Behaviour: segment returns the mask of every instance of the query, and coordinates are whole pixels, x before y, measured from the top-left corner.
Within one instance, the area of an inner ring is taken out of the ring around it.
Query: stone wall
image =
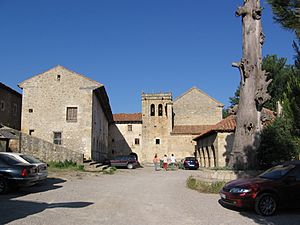
[[[92,156],[91,158],[96,161],[101,161],[101,162],[108,158],[109,150],[108,141],[109,131],[109,127],[107,118],[106,118],[98,97],[94,94],[93,97],[93,108],[92,112],[93,112],[92,133]]]
[[[21,139],[20,149],[21,147],[20,152],[24,153],[29,154],[43,161],[47,162],[54,161],[59,162],[63,162],[66,160],[72,161],[82,165],[83,161],[83,154],[76,152],[58,145],[56,145],[38,138],[25,134],[21,134],[20,141]]]
[[[222,111],[223,105],[198,89],[197,88],[193,88],[188,91],[176,99],[173,104],[174,112],[174,125],[212,125],[217,123],[221,121],[222,117]]]
[[[110,152],[115,154],[114,155],[114,156],[119,155],[124,155],[129,154],[133,152],[137,154],[140,162],[143,162],[145,157],[142,151],[142,124],[140,123],[127,122],[125,123],[118,123],[110,125]],[[135,139],[139,139],[139,144],[135,144]],[[129,124],[132,128],[132,130],[127,129]]]
[[[190,156],[194,156],[195,148],[195,141],[191,140],[196,136],[190,135],[171,135],[169,138],[169,147],[167,152],[166,152],[169,157],[172,154],[174,154],[177,159],[177,161],[186,157]]]
[[[19,93],[1,83],[0,84],[0,124],[19,130],[21,129],[21,113],[22,99],[22,95]]]
[[[197,175],[195,177],[201,180],[206,181],[228,181],[226,182],[240,178],[245,178],[254,177],[261,173],[263,171],[241,171],[221,170],[213,170],[201,168],[197,171]]]

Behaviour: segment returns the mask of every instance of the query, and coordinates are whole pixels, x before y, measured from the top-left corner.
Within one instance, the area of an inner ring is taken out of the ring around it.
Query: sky
[[[242,54],[242,33],[241,18],[234,16],[236,8],[243,4],[243,0],[210,1],[188,0],[10,0],[0,0],[0,82],[20,92],[17,84],[32,76],[39,74],[57,65],[61,65],[71,70],[104,84],[109,97],[113,113],[130,113],[141,112],[141,92],[150,93],[172,92],[174,99],[193,87],[197,87],[222,103],[227,107],[240,81],[240,75],[237,69],[231,66],[232,62],[240,61]],[[292,46],[294,34],[282,28],[273,22],[270,6],[261,1],[264,8],[262,22],[266,39],[263,48],[263,56],[276,54],[280,57],[287,58],[289,63],[293,63],[294,52]]]

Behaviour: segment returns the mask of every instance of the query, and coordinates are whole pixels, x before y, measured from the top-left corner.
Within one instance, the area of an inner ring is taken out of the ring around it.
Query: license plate
[[[220,194],[221,198],[226,199],[226,195],[222,193]]]

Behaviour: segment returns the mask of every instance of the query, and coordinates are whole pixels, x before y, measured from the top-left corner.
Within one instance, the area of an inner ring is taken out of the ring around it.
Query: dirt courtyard
[[[191,175],[196,175],[197,171],[180,170],[176,171],[155,171],[151,166],[132,170],[119,170],[113,175],[105,175],[97,173],[75,172],[49,172],[49,178],[44,184],[23,189],[0,196],[0,224],[34,224],[61,225],[66,224],[71,225],[107,224],[117,225],[128,224],[147,225],[168,224],[179,225],[200,224],[207,225],[226,224],[230,225],[251,224],[293,225],[299,224],[300,218],[300,210],[282,211],[272,217],[263,218],[250,211],[235,211],[224,208],[218,203],[219,195],[215,194],[202,194],[186,188],[185,183],[187,178]]]

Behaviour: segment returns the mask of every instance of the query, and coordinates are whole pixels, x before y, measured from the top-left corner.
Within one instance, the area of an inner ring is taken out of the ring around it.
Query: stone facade
[[[216,100],[197,88],[193,87],[185,93],[177,98],[174,102],[174,125],[210,125],[218,123],[222,118],[222,112],[223,104]]]
[[[19,87],[23,89],[22,123],[21,130],[25,133],[54,144],[60,145],[63,147],[84,155],[85,159],[92,159],[100,161],[106,159],[108,152],[108,129],[109,125],[112,121],[112,115],[107,95],[103,85],[84,76],[69,70],[61,66],[57,66],[41,74],[32,77],[19,84]]]
[[[109,142],[110,140],[110,153],[111,153],[110,157],[114,157],[116,155],[123,155],[121,154],[127,155],[131,153],[136,153],[140,158],[144,158],[142,150],[142,116],[139,112],[138,114],[122,114],[124,115],[116,114],[114,115],[114,119],[115,123],[110,125],[109,131],[110,135]]]
[[[22,99],[22,95],[16,91],[7,86],[0,82],[0,124],[19,130],[21,129],[21,115]]]

